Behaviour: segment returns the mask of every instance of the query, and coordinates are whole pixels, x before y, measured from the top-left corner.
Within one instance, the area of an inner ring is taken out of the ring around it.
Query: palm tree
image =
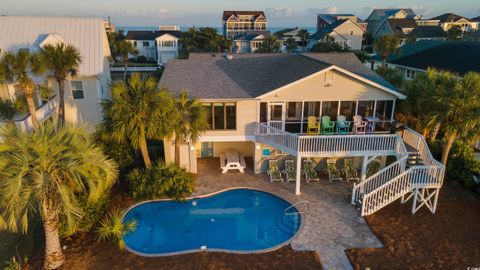
[[[112,95],[111,99],[102,101],[103,113],[103,119],[99,129],[109,134],[112,140],[119,143],[128,142],[137,150],[140,149],[145,166],[150,169],[152,163],[148,154],[147,139],[162,139],[166,137],[170,137],[173,133],[173,129],[172,124],[174,112],[174,101],[170,94],[164,89],[157,90],[157,81],[154,77],[148,76],[142,78],[139,74],[133,74],[129,79],[127,83],[120,81],[114,83],[111,89]]]
[[[175,138],[175,164],[180,166],[180,145],[185,144],[189,141],[195,143],[198,139],[201,133],[206,131],[209,127],[207,119],[207,113],[198,99],[194,98],[192,99],[188,97],[188,93],[184,91],[180,94],[176,104],[177,104],[175,121],[173,122]]]
[[[438,72],[434,70],[429,70],[425,75],[431,83],[426,85],[433,89],[429,98],[424,100],[422,105],[429,106],[429,111],[426,116],[429,127],[434,127],[440,124],[444,135],[444,139],[441,162],[446,165],[449,153],[452,146],[456,139],[465,139],[470,140],[478,136],[478,130],[480,126],[480,74],[472,72],[468,73],[462,78],[460,78],[454,74],[443,71]]]
[[[382,66],[385,67],[387,58],[391,53],[395,53],[398,51],[399,45],[399,40],[397,36],[395,35],[385,35],[378,38],[374,41],[374,47],[375,51],[379,54],[382,59]]]
[[[139,51],[135,48],[131,42],[124,40],[120,40],[117,45],[116,49],[118,54],[122,59],[124,70],[123,77],[123,81],[126,82],[128,66],[129,62],[129,55],[137,55]]]
[[[279,42],[278,44],[276,37],[272,35],[273,36],[266,37],[263,41],[259,46],[259,48],[254,52],[261,53],[275,53],[279,52],[280,46]]]
[[[300,45],[302,48],[302,50],[305,50],[306,46],[307,48],[308,41],[310,37],[310,33],[305,29],[300,29],[298,33],[298,37],[300,38]]]
[[[6,52],[0,60],[1,69],[4,77],[4,81],[12,83],[17,83],[22,92],[23,92],[27,102],[28,108],[32,121],[33,127],[37,128],[39,124],[36,114],[36,107],[34,97],[38,89],[38,88],[31,76],[34,75],[39,75],[44,72],[44,65],[39,54],[33,54],[26,51],[20,50],[17,52]]]
[[[67,226],[72,227],[83,215],[76,196],[77,192],[85,192],[89,194],[88,198],[89,202],[96,202],[102,194],[108,191],[116,180],[117,176],[117,167],[114,162],[106,158],[101,149],[95,146],[88,133],[81,127],[76,127],[68,125],[58,128],[51,122],[47,122],[32,132],[22,131],[14,126],[10,125],[0,131],[2,139],[0,146],[0,205],[0,229],[7,229],[14,232],[20,231],[26,233],[28,229],[29,218],[35,213],[39,213],[42,219],[45,235],[45,252],[44,269],[56,269],[62,265],[64,261],[59,235],[59,217],[65,218]]]
[[[71,45],[67,45],[63,43],[60,43],[56,45],[48,45],[44,46],[41,52],[42,57],[47,69],[52,72],[54,77],[58,84],[59,92],[58,124],[59,126],[63,126],[65,122],[65,103],[64,98],[65,86],[65,82],[69,76],[74,77],[77,75],[79,66],[81,62],[81,56],[79,51]]]

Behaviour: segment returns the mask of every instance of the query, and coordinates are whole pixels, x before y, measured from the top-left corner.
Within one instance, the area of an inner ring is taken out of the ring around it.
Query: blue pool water
[[[190,251],[199,251],[202,246],[206,246],[208,250],[226,250],[234,252],[253,252],[268,249],[280,245],[292,238],[299,229],[301,222],[299,215],[285,215],[285,209],[292,205],[286,201],[269,193],[248,189],[233,189],[208,197],[190,200],[185,202],[165,201],[148,202],[137,205],[127,212],[124,218],[125,222],[134,218],[137,222],[137,229],[124,237],[126,245],[131,251],[148,255],[164,255],[171,253]],[[297,211],[291,208],[288,213]]]

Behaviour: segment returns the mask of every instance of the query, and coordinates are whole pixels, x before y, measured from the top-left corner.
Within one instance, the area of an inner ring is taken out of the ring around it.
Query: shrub
[[[139,56],[138,56],[136,60],[137,60],[138,63],[145,63],[147,62],[147,58],[145,56],[141,55]]]
[[[131,220],[124,222],[122,218],[123,215],[120,210],[116,209],[110,212],[104,217],[100,223],[100,227],[96,230],[99,236],[98,241],[110,240],[117,241],[120,249],[123,250],[125,247],[125,243],[123,238],[129,233],[135,231],[137,224],[136,220]]]
[[[366,175],[367,178],[373,175],[378,172],[380,168],[380,164],[379,161],[375,160],[372,160],[368,165]]]
[[[120,171],[120,174],[123,174],[135,167],[136,154],[134,150],[128,142],[124,143],[119,143],[115,142],[110,138],[110,134],[104,132],[100,129],[98,129],[95,134],[95,140],[96,144],[102,148],[105,154],[116,162]]]
[[[193,192],[194,180],[190,173],[188,173],[185,169],[172,164],[167,165],[162,162],[157,162],[149,169],[134,169],[127,175],[127,179],[129,182],[131,195],[136,199],[152,199],[161,198],[166,196],[178,200],[184,200],[186,196]]]
[[[475,183],[472,177],[480,175],[480,162],[475,156],[473,148],[467,143],[461,141],[457,141],[452,148],[450,153],[446,169],[446,178],[452,181],[456,181],[468,188],[474,187]]]
[[[399,70],[393,68],[385,67],[379,67],[374,71],[386,80],[395,86],[400,88],[403,86],[404,82],[404,78],[402,74]]]
[[[72,235],[78,232],[89,232],[92,228],[99,220],[104,214],[108,206],[109,198],[109,192],[104,193],[100,199],[95,203],[88,202],[88,192],[83,193],[77,194],[77,199],[79,203],[82,210],[82,216],[71,229],[67,229],[66,218],[61,218],[60,221],[59,230],[60,236],[64,238]]]

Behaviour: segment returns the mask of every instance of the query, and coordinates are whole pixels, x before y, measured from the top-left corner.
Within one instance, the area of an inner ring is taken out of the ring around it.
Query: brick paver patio
[[[382,247],[381,243],[375,236],[359,213],[349,201],[352,185],[345,182],[336,182],[332,183],[325,179],[318,182],[307,183],[303,180],[301,188],[302,194],[298,196],[294,195],[295,182],[285,183],[271,183],[265,174],[253,175],[251,160],[247,160],[247,169],[245,174],[235,173],[221,174],[218,158],[203,158],[198,160],[198,174],[194,196],[207,194],[229,188],[238,187],[247,187],[260,189],[277,195],[293,203],[303,200],[309,200],[310,210],[308,217],[302,217],[305,223],[299,234],[292,240],[291,245],[294,250],[304,250],[317,251],[325,269],[352,269],[344,250],[349,248]],[[300,204],[297,208],[301,211],[305,205]]]

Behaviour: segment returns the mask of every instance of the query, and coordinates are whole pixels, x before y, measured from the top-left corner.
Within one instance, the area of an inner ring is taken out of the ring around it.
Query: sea
[[[160,28],[157,26],[116,26],[117,31],[118,30],[122,30],[126,33],[128,33],[128,31],[152,31],[157,30]],[[268,30],[272,33],[274,33],[281,30],[289,28],[295,28],[293,27],[268,27],[267,30]],[[316,32],[316,27],[302,27],[300,28],[305,29],[312,34]],[[223,29],[224,28],[220,27],[214,27],[212,28],[216,28],[218,33],[222,35]],[[187,26],[183,27],[179,27],[181,31],[185,31],[189,29],[191,26]],[[196,26],[198,28],[202,26]]]

